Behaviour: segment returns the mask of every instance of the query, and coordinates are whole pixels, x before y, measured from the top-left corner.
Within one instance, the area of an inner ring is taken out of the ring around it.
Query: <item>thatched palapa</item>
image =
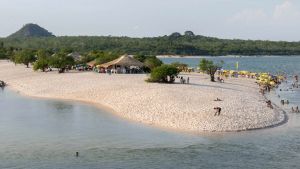
[[[143,67],[144,64],[141,62],[127,55],[124,55],[120,57],[119,58],[104,64],[98,65],[98,67],[101,67],[106,68],[118,66],[127,67],[134,66],[139,67]]]

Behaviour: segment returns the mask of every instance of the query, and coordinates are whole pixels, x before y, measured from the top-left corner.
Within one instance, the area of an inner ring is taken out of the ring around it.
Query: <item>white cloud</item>
[[[245,22],[243,23],[258,22],[264,21],[266,20],[268,16],[267,15],[264,11],[265,10],[259,9],[246,9],[236,14],[232,17],[228,19],[229,22],[234,23]]]
[[[296,8],[293,5],[292,1],[290,0],[285,0],[283,3],[276,6],[273,13],[273,20],[277,21],[280,20],[290,20],[288,21],[300,19],[300,11]]]
[[[253,37],[259,39],[271,39],[275,40],[288,39],[295,41],[300,41],[300,34],[297,32],[300,28],[300,9],[296,7],[292,0],[282,0],[280,4],[275,5],[271,10],[266,8],[267,9],[245,9],[239,12],[227,19],[227,26],[232,28],[232,34],[229,36],[235,36],[239,32],[243,32],[242,38],[249,38]]]
[[[276,22],[283,23],[281,22],[287,23],[292,21],[297,22],[299,22],[300,18],[300,9],[295,8],[293,5],[292,0],[285,0],[280,4],[276,5],[271,13],[268,13],[268,11],[264,9],[245,9],[239,12],[228,19],[229,23],[254,23],[252,24],[264,22],[265,23],[275,23],[276,25]]]

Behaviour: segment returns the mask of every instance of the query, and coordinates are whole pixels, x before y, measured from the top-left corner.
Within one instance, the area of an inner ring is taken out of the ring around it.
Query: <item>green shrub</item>
[[[155,56],[148,56],[144,61],[144,63],[145,67],[150,68],[148,69],[152,70],[157,67],[161,66],[163,63],[162,61]]]
[[[150,78],[146,80],[149,82],[169,83],[173,83],[175,81],[175,77],[178,75],[179,71],[175,66],[169,65],[161,65],[161,66],[154,68],[151,72]]]

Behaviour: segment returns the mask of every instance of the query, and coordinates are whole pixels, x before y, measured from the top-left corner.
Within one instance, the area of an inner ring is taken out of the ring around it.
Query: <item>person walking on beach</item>
[[[216,111],[214,115],[215,116],[220,116],[221,112],[221,108],[219,107],[214,107],[214,111],[215,109]]]
[[[296,113],[299,113],[300,112],[298,106],[297,106],[295,110]]]
[[[273,108],[271,101],[272,100],[269,100],[265,103],[267,103],[267,107],[271,108],[272,110]]]
[[[189,84],[189,77],[187,77],[187,84]]]

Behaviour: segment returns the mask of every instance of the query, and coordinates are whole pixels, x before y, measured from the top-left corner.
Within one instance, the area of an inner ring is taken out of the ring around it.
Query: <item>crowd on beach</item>
[[[288,83],[287,78],[288,77],[285,77],[281,78],[277,78],[271,79],[276,83],[273,85],[271,85],[267,83],[262,84],[258,84],[260,85],[260,93],[264,94],[263,95],[267,92],[270,92],[272,88],[278,88],[281,83],[283,82]],[[295,74],[294,79],[290,88],[292,91],[295,88],[299,88],[299,84],[298,75],[296,75]],[[291,102],[287,99],[281,99],[280,102],[282,106],[291,104],[289,103]],[[299,107],[297,106],[293,107],[292,105],[291,110],[291,112],[294,113],[300,113]],[[266,101],[268,107],[273,108],[272,104],[270,100]],[[284,91],[289,91],[289,89],[285,89]],[[279,91],[283,91],[283,89],[279,89]],[[280,98],[281,97],[278,93],[278,97]]]
[[[190,83],[190,79],[188,76],[186,79],[182,76],[178,76],[176,77],[180,79],[180,84],[189,84]]]

